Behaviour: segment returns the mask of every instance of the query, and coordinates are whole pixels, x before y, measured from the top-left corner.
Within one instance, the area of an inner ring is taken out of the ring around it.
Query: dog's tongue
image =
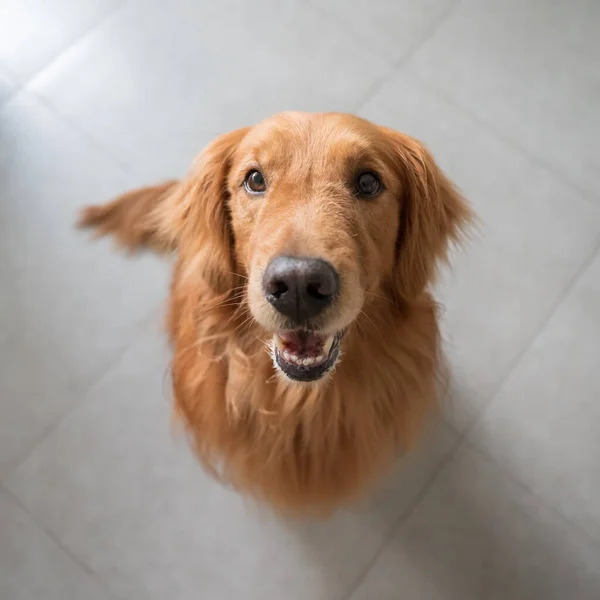
[[[289,332],[283,332],[279,334],[281,339],[288,350],[299,355],[310,354],[319,354],[323,346],[324,341],[322,337],[313,333],[301,331],[291,331]]]

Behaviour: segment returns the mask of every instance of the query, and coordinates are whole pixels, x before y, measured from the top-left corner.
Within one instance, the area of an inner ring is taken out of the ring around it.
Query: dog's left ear
[[[381,128],[392,141],[394,155],[403,186],[400,210],[399,228],[396,245],[396,265],[392,284],[394,294],[406,300],[413,299],[423,292],[427,285],[434,281],[438,264],[446,262],[451,245],[462,241],[465,232],[474,219],[474,215],[468,203],[436,164],[430,152],[416,139],[387,128]]]
[[[233,156],[240,142],[250,128],[242,128],[220,136],[207,146],[195,161],[189,173],[182,181],[166,203],[160,207],[162,214],[159,220],[163,223],[168,235],[177,241],[177,246],[180,257],[184,257],[188,276],[201,278],[215,294],[228,293],[235,285],[236,262],[234,242],[228,203],[230,194],[227,181]]]

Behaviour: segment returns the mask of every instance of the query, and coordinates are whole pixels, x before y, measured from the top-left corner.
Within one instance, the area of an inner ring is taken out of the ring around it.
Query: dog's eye
[[[249,193],[254,194],[263,194],[266,190],[266,182],[262,174],[257,170],[251,170],[246,176],[244,183],[245,188]]]
[[[375,173],[369,171],[360,173],[356,180],[357,193],[362,196],[374,196],[379,192],[381,185],[379,179]]]

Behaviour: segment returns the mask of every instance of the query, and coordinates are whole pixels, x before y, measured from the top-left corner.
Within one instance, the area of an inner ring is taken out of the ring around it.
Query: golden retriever
[[[440,339],[436,305],[428,290],[439,264],[473,218],[470,207],[440,170],[424,146],[411,137],[346,114],[288,112],[219,137],[202,152],[186,178],[127,193],[107,205],[84,209],[79,223],[113,235],[121,245],[131,250],[145,246],[177,254],[169,300],[168,328],[174,351],[172,371],[175,414],[186,426],[202,464],[216,475],[284,511],[327,513],[358,495],[413,441],[435,400],[440,362]]]

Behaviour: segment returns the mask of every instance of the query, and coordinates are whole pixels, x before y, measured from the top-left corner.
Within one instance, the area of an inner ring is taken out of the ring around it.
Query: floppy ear
[[[392,139],[394,151],[404,188],[400,208],[400,222],[396,246],[396,262],[393,285],[395,294],[404,299],[412,299],[419,295],[435,279],[438,263],[447,261],[449,250],[452,244],[462,241],[465,231],[474,219],[474,214],[466,201],[437,165],[428,150],[418,141],[411,137],[383,127],[385,133]]]
[[[199,276],[217,294],[225,293],[234,287],[236,266],[233,235],[228,204],[229,194],[227,179],[233,155],[238,145],[250,128],[243,128],[218,137],[196,159],[190,171],[170,198],[160,209],[162,213],[160,219],[171,238],[176,239],[178,251],[188,276]]]

